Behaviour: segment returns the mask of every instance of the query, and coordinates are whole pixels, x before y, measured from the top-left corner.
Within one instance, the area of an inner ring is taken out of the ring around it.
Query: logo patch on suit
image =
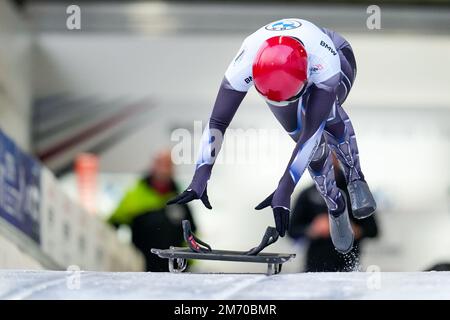
[[[325,42],[322,40],[321,39],[320,45],[329,51],[331,54],[335,55],[337,54],[335,50]]]
[[[282,31],[295,29],[301,26],[302,25],[299,21],[287,19],[283,20],[277,21],[267,25],[265,28],[266,30],[275,31]]]
[[[310,72],[313,73],[317,73],[322,70],[324,69],[322,68],[324,68],[322,64],[316,64],[311,67],[310,68]]]

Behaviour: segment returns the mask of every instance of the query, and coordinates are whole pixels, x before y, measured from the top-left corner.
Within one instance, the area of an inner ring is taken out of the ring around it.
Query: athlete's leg
[[[347,183],[357,180],[364,180],[364,176],[361,170],[358,147],[357,146],[355,133],[351,122],[347,114],[342,107],[342,105],[346,99],[350,91],[355,79],[357,70],[356,63],[352,50],[349,44],[344,42],[343,38],[334,33],[334,37],[342,46],[338,51],[341,64],[341,74],[342,78],[337,91],[337,99],[333,113],[327,122],[325,129],[327,142],[335,153],[343,167]]]
[[[354,235],[351,226],[345,198],[343,191],[337,188],[334,171],[332,153],[323,136],[320,144],[309,165],[309,171],[316,185],[317,190],[319,191],[326,203],[329,210],[329,217],[330,233],[332,241],[336,249],[342,253],[348,253],[352,248],[354,239]]]
[[[325,127],[324,134],[328,145],[333,150],[342,166],[347,183],[347,188],[349,193],[353,216],[360,219],[370,216],[376,209],[376,203],[365,180],[361,169],[357,144],[354,129],[348,116],[338,102],[336,104],[336,114],[334,118],[328,121]]]
[[[342,195],[337,187],[335,179],[332,157],[330,148],[328,146],[323,136],[322,139],[308,167],[310,174],[316,185],[317,189],[323,197],[331,214],[338,215],[344,211],[345,207],[345,203]]]
[[[316,150],[308,166],[309,170],[318,190],[325,201],[329,210],[330,234],[334,245],[337,250],[342,253],[346,253],[352,249],[354,237],[349,218],[348,212],[343,193],[337,188],[334,173],[331,152],[323,135]],[[302,105],[308,105],[308,92],[297,102],[281,108],[276,106],[268,105],[279,122],[288,133],[294,141],[298,140],[303,128],[302,124],[305,118],[305,109]]]
[[[334,174],[330,148],[328,146],[324,136],[322,136],[320,143],[308,166],[311,176],[315,182],[318,190],[324,199],[331,214],[337,216],[343,212],[345,208],[345,204],[342,196],[337,188]],[[282,108],[268,104],[277,119],[294,141],[297,141],[301,131],[304,112],[302,107],[303,103],[307,103],[308,99],[308,93],[298,102],[294,102]]]
[[[338,50],[341,62],[341,67],[342,79],[338,91],[334,112],[328,120],[324,132],[325,137],[330,147],[335,153],[344,170],[347,186],[351,201],[352,212],[355,217],[360,219],[370,216],[376,209],[376,203],[365,180],[364,176],[361,169],[359,154],[354,128],[347,114],[342,107],[342,104],[346,99],[353,84],[356,74],[356,64],[354,56],[350,46],[349,45]]]
[[[324,136],[323,135],[317,149],[309,164],[308,168],[318,190],[324,199],[331,214],[337,216],[344,212],[345,207],[345,203],[342,195],[339,191],[336,185],[330,148],[328,146]],[[306,93],[299,102],[295,102],[283,107],[279,107],[268,104],[277,119],[294,141],[297,141],[302,129],[303,113],[303,103],[308,103],[308,94]]]
[[[328,120],[324,132],[326,140],[330,147],[335,153],[344,170],[345,176],[347,183],[357,180],[364,180],[364,176],[362,172],[359,157],[359,153],[354,130],[351,122],[347,114],[337,100],[336,104],[334,117]]]
[[[329,209],[330,213],[337,216],[343,212],[345,208],[345,204],[342,196],[336,186],[330,150],[323,135],[319,144],[308,166],[311,175],[316,184],[318,190],[324,199]],[[302,106],[303,102],[307,104],[308,96],[307,94],[298,102],[292,103],[284,107],[280,107],[269,105],[270,108],[279,122],[288,133],[294,141],[297,141],[301,133],[304,114]]]

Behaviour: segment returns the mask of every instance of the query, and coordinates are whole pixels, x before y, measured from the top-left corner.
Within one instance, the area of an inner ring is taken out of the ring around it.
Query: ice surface
[[[83,272],[79,274],[79,289],[74,288],[74,274],[62,271],[40,271],[0,270],[0,299],[7,299],[450,299],[450,272],[374,273],[359,272],[345,273],[312,273],[282,274],[274,276],[268,276],[261,274],[202,274],[184,273],[180,274],[160,273],[133,273]]]

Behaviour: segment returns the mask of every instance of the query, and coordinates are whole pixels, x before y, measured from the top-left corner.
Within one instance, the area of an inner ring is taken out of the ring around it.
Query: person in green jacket
[[[156,272],[164,272],[168,271],[168,265],[166,260],[158,257],[150,252],[151,248],[160,248],[164,249],[173,246],[183,246],[184,242],[181,221],[186,219],[190,221],[194,232],[196,227],[191,211],[186,204],[166,207],[166,202],[171,198],[178,194],[178,189],[173,179],[173,165],[171,158],[170,151],[164,150],[157,154],[152,164],[149,174],[138,180],[134,186],[127,192],[113,213],[107,221],[116,226],[125,225],[129,225],[132,233],[132,242],[144,255],[146,262],[146,270]]]

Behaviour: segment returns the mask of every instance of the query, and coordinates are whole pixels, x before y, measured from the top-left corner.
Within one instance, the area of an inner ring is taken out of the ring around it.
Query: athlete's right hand
[[[276,229],[281,237],[284,237],[286,233],[289,229],[290,200],[290,196],[284,198],[285,201],[280,201],[280,197],[277,197],[277,189],[258,205],[254,208],[257,210],[261,210],[265,208],[270,206],[272,209],[276,227]]]
[[[172,199],[167,202],[167,205],[176,204],[185,204],[191,201],[196,199],[200,199],[207,209],[212,209],[212,207],[209,201],[206,187],[200,198],[197,193],[193,190],[189,188],[188,189],[184,191],[184,192]]]

